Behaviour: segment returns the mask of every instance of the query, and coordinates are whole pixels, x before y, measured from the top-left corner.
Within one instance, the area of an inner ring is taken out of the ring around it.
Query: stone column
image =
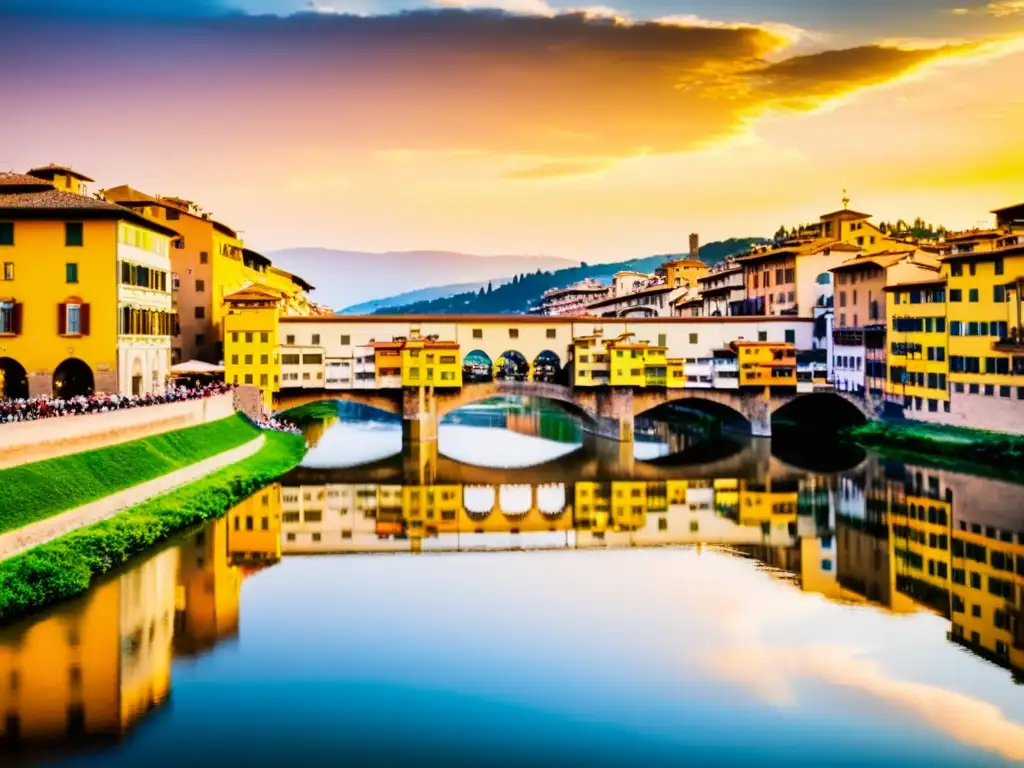
[[[633,443],[634,437],[634,420],[633,393],[632,389],[623,387],[615,387],[605,390],[600,390],[597,397],[597,411],[599,419],[603,422],[603,427],[608,430],[607,435],[623,442]]]
[[[752,436],[770,438],[772,434],[771,423],[771,396],[769,390],[766,386],[762,393],[750,394],[745,393],[741,395],[743,402],[743,415],[749,420]]]
[[[413,486],[430,486],[435,484],[437,461],[437,440],[429,440],[428,441],[408,442],[404,444],[402,456],[403,470],[403,484]]]
[[[413,443],[436,441],[438,423],[436,402],[432,388],[420,387],[408,387],[403,390],[403,444],[407,445]]]

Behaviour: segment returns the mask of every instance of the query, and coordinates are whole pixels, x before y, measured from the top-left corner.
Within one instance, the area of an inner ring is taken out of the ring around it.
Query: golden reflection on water
[[[1019,509],[1021,487],[996,480],[872,459],[852,474],[769,477],[756,481],[733,477],[654,480],[523,482],[496,485],[455,483],[301,482],[301,470],[260,491],[221,518],[92,589],[85,597],[0,632],[0,735],[8,746],[36,743],[59,744],[95,737],[118,737],[170,695],[172,658],[205,653],[238,633],[242,579],[291,555],[681,546],[713,547],[755,560],[767,575],[828,600],[898,614],[929,612],[948,619],[948,639],[1024,680],[1024,535]],[[961,740],[1016,757],[1021,751],[1020,727],[993,717],[986,702],[952,700],[965,715],[973,712],[988,730],[963,727],[931,706],[919,706],[926,720]],[[821,654],[804,659],[825,678],[915,706],[943,690],[884,680],[862,665]],[[763,662],[780,673],[797,662],[780,651]],[[746,662],[718,658],[723,669],[748,669],[755,656],[744,651]]]

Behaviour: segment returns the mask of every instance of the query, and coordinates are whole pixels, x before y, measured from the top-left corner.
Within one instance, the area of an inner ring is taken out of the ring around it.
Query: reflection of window
[[[3,280],[9,281],[14,280],[14,266],[13,262],[5,262],[3,266]]]

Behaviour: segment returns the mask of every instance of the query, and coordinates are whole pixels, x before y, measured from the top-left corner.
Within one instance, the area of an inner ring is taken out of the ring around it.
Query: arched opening
[[[530,366],[524,355],[514,350],[507,350],[494,362],[494,378],[500,381],[525,381],[529,378]]]
[[[466,355],[463,362],[463,383],[469,383],[490,382],[493,377],[492,359],[482,350],[473,350]]]
[[[131,391],[134,396],[141,396],[143,389],[143,382],[142,363],[139,358],[135,358],[132,366],[131,383]]]
[[[564,383],[563,371],[560,359],[558,355],[552,351],[548,350],[543,350],[535,359],[533,363],[533,379],[535,382],[552,383]]]
[[[497,494],[495,488],[491,486],[465,486],[463,490],[463,506],[467,515],[470,519],[478,522],[486,519],[494,509],[497,503]]]
[[[662,420],[670,417],[692,421],[700,425],[719,430],[737,431],[743,433],[750,433],[750,422],[745,416],[730,406],[696,396],[687,396],[658,406],[637,416],[647,419]]]
[[[822,392],[807,394],[797,397],[777,410],[772,414],[773,427],[790,425],[798,427],[802,430],[813,430],[817,432],[834,432],[866,423],[867,419],[863,412],[847,399],[832,393]]]
[[[688,464],[719,460],[737,453],[743,446],[735,440],[738,435],[749,435],[751,425],[740,413],[725,405],[695,397],[691,397],[661,405],[636,417],[634,429],[634,458],[641,461],[666,464]]]
[[[799,468],[822,472],[844,471],[859,464],[866,457],[863,449],[853,443],[838,439],[842,431],[865,423],[867,419],[862,411],[842,396],[829,393],[810,393],[798,397],[772,413],[772,452],[785,462]]]
[[[22,365],[12,358],[2,357],[0,361],[0,401],[7,400],[25,399],[29,397],[29,391],[26,371]]]
[[[92,395],[94,391],[94,381],[93,372],[85,362],[76,358],[68,358],[57,367],[53,375],[53,396],[64,399],[75,397]]]

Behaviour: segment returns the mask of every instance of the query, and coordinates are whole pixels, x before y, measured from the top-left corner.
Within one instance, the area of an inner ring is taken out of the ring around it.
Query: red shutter
[[[80,326],[81,334],[85,336],[90,335],[90,304],[80,304]]]
[[[13,326],[12,330],[15,335],[20,335],[22,332],[22,303],[16,302],[13,308]]]
[[[66,309],[67,305],[61,302],[58,306],[58,335],[65,335],[67,331],[66,320]]]

